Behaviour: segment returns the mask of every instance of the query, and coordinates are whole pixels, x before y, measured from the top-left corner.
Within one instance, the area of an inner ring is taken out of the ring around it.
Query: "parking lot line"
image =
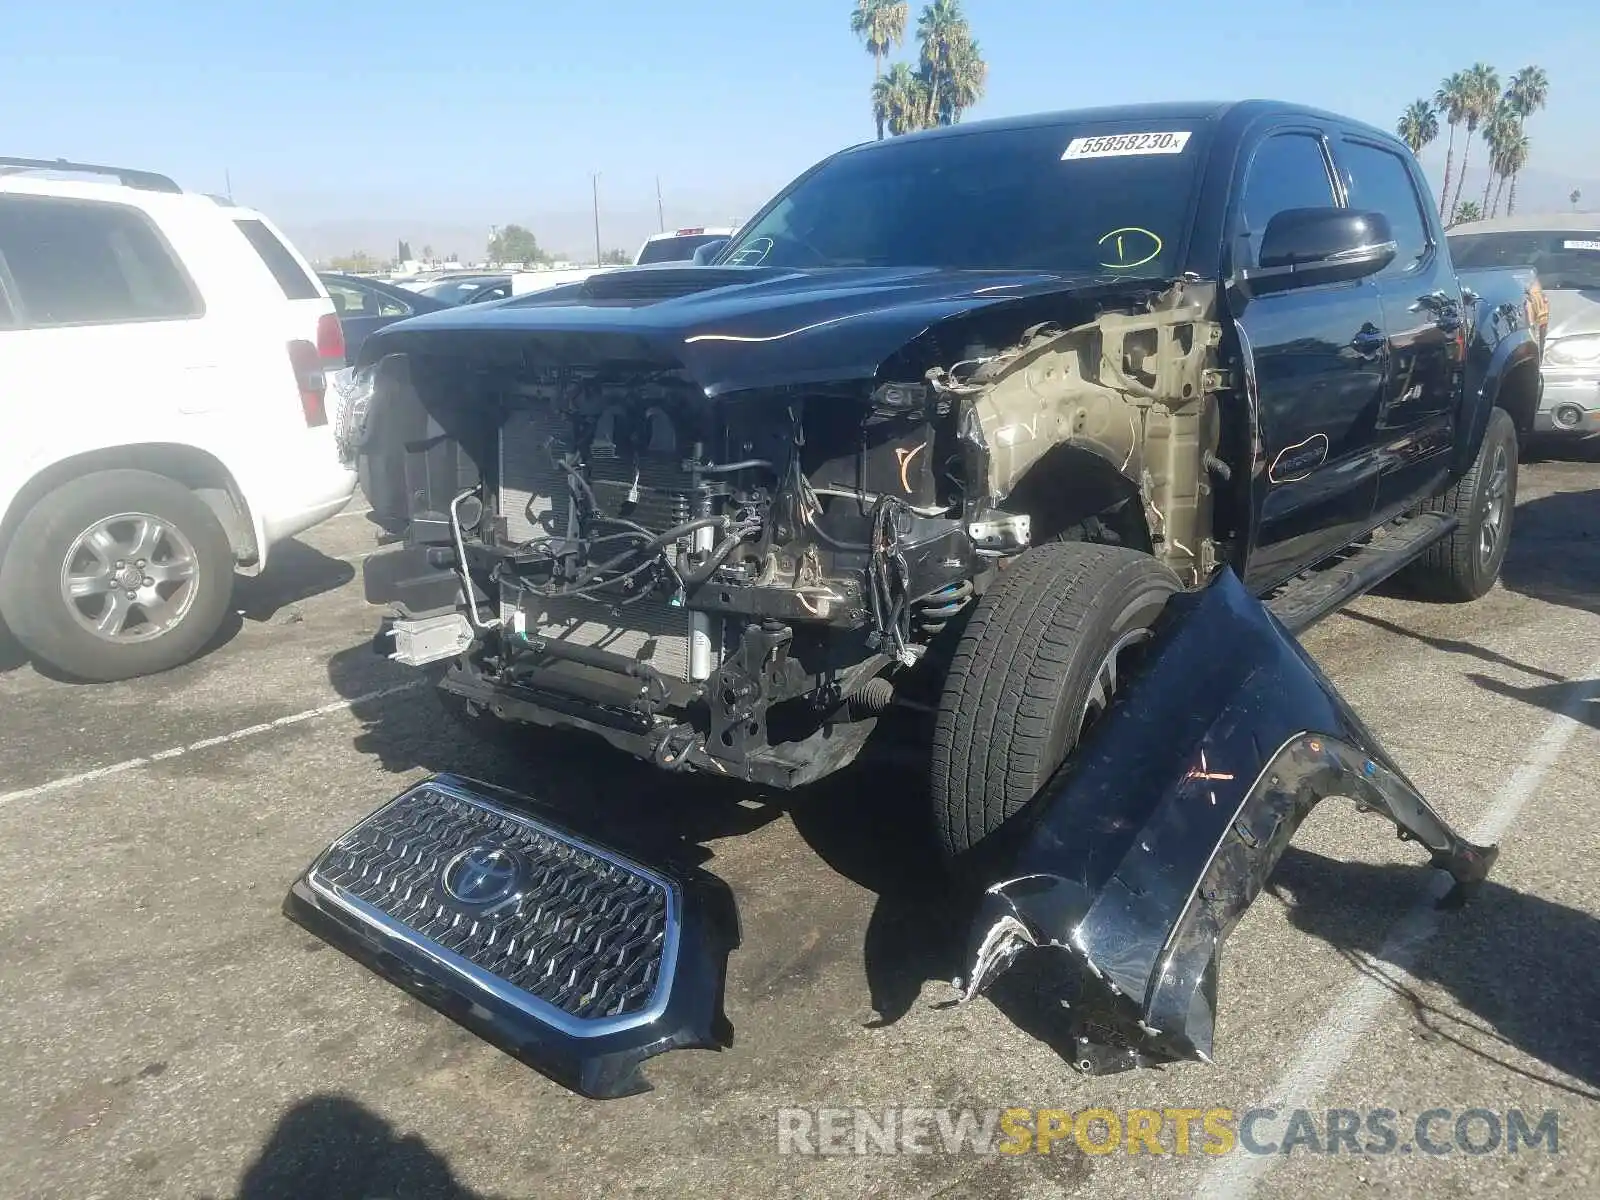
[[[1298,1055],[1262,1103],[1286,1108],[1309,1107],[1349,1058],[1356,1042],[1392,994],[1392,981],[1386,976],[1368,973],[1353,981],[1306,1038]],[[1506,781],[1471,837],[1480,844],[1499,842],[1579,730],[1585,726],[1580,707],[1589,701],[1577,690],[1542,733],[1529,754]],[[1407,973],[1419,950],[1438,929],[1440,921],[1438,902],[1448,890],[1450,880],[1440,872],[1426,896],[1394,925],[1376,957],[1401,973]],[[1245,1200],[1278,1163],[1278,1156],[1234,1155],[1218,1161],[1197,1187],[1194,1200]],[[1594,662],[1581,678],[1600,677],[1600,661]]]
[[[53,780],[31,787],[0,794],[0,808],[14,802],[52,793],[186,755],[190,753],[231,743],[348,709],[361,704],[373,702],[421,687],[425,681],[415,680],[324,705],[262,723],[151,754],[130,759],[103,767]]]

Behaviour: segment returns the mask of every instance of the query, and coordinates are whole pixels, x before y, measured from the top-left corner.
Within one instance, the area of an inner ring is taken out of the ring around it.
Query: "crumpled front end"
[[[977,996],[1023,952],[1048,947],[1067,953],[1081,971],[1082,988],[1071,1004],[1079,1070],[1099,1074],[1164,1060],[1212,1059],[1221,944],[1264,885],[1303,820],[1324,797],[1342,796],[1394,822],[1402,840],[1417,841],[1463,890],[1486,877],[1498,850],[1466,842],[1424,799],[1302,648],[1227,569],[1206,590],[1174,599],[1146,665],[1072,762],[1043,789],[1010,851],[1010,868],[986,892],[973,925],[965,978],[956,982],[966,1000]]]

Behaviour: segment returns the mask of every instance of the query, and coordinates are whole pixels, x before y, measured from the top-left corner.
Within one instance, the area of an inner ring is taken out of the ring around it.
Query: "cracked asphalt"
[[[234,619],[205,658],[164,676],[102,687],[45,678],[0,643],[0,1195],[11,1197],[508,1197],[616,1195],[1258,1197],[1600,1193],[1600,830],[1595,814],[1600,765],[1600,464],[1554,461],[1526,465],[1504,584],[1478,604],[1455,608],[1371,595],[1308,634],[1306,645],[1426,794],[1468,835],[1504,824],[1503,853],[1490,883],[1464,910],[1434,911],[1435,878],[1389,828],[1336,802],[1319,807],[1226,948],[1216,1062],[1089,1079],[1068,1069],[1046,976],[1020,969],[972,1006],[948,1007],[965,924],[928,870],[918,783],[904,774],[860,773],[809,791],[781,812],[747,790],[666,780],[582,740],[511,755],[465,740],[408,673],[372,652],[376,613],[362,601],[358,561],[376,547],[372,525],[352,510],[287,545],[263,577],[239,582]],[[581,810],[592,821],[652,825],[695,841],[738,897],[744,941],[730,961],[731,1051],[668,1054],[647,1065],[654,1092],[602,1105],[563,1092],[290,924],[278,909],[288,883],[326,843],[411,782],[440,769],[469,774]],[[1087,1154],[1068,1136],[1045,1154],[779,1154],[778,1109],[847,1107],[1278,1110],[1254,1130],[1257,1145],[1285,1141],[1288,1111],[1394,1109],[1401,1136],[1394,1152]],[[1467,1110],[1557,1114],[1559,1145],[1431,1154],[1411,1136],[1418,1113],[1450,1110],[1432,1129],[1442,1139]]]

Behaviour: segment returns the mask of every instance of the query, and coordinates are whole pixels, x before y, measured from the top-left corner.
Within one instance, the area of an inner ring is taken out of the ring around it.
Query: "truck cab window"
[[[1429,253],[1430,239],[1421,207],[1422,202],[1407,166],[1397,154],[1368,143],[1345,141],[1339,146],[1339,157],[1347,182],[1350,207],[1384,213],[1388,218],[1398,251],[1395,259],[1386,270],[1386,274],[1398,274],[1415,268]]]
[[[1271,135],[1258,148],[1249,168],[1240,203],[1241,234],[1248,240],[1247,262],[1254,264],[1261,236],[1271,218],[1280,212],[1300,208],[1326,208],[1337,203],[1320,138],[1303,132]]]

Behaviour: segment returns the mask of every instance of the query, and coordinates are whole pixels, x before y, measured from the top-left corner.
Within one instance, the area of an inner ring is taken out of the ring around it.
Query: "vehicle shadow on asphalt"
[[[236,576],[231,610],[249,622],[267,622],[284,615],[297,617],[292,608],[301,602],[345,586],[355,578],[356,568],[350,562],[330,556],[296,539],[289,539],[273,548],[267,567],[257,576]]]
[[[1581,492],[1560,492],[1518,504],[1509,549],[1501,574],[1501,584],[1508,590],[1550,604],[1600,615],[1600,488]]]
[[[636,761],[588,734],[486,723],[486,737],[473,736],[447,714],[425,673],[390,662],[374,641],[337,653],[329,663],[329,679],[338,694],[353,701],[350,711],[363,725],[353,742],[355,750],[376,759],[386,771],[399,776],[452,773],[523,794],[567,817],[577,831],[627,830],[630,851],[667,853],[675,860],[700,864],[712,856],[704,843],[752,832],[782,815],[779,808],[737,784],[704,777],[675,777]],[[395,695],[393,689],[409,686],[411,690]]]
[[[449,1163],[416,1134],[399,1135],[390,1123],[351,1098],[337,1095],[315,1095],[298,1102],[283,1115],[255,1160],[245,1169],[235,1194],[238,1200],[367,1200],[380,1197],[404,1197],[417,1200],[491,1200],[487,1195],[467,1188],[456,1179]]]
[[[1427,885],[1427,871],[1417,866],[1342,862],[1291,846],[1269,882],[1268,890],[1286,903],[1294,926],[1333,945],[1361,973],[1378,981],[1408,1006],[1418,1035],[1427,1042],[1451,1044],[1513,1073],[1589,1099],[1600,1099],[1600,1042],[1593,1037],[1593,1014],[1600,1012],[1600,921],[1585,912],[1487,880],[1462,908],[1442,914],[1437,931],[1415,959],[1404,964],[1409,980],[1383,957],[1392,920],[1413,906]],[[1447,1013],[1410,982],[1442,988],[1469,1016]],[[1517,1050],[1588,1087],[1513,1061]]]
[[[15,639],[4,623],[0,620],[0,675],[19,668],[28,662],[28,654]]]
[[[969,897],[944,872],[935,838],[924,773],[866,764],[846,771],[831,780],[798,793],[789,811],[797,832],[831,869],[877,895],[863,940],[863,965],[875,1017],[870,1027],[890,1026],[910,1012],[928,980],[950,981],[957,972],[972,909]]]

